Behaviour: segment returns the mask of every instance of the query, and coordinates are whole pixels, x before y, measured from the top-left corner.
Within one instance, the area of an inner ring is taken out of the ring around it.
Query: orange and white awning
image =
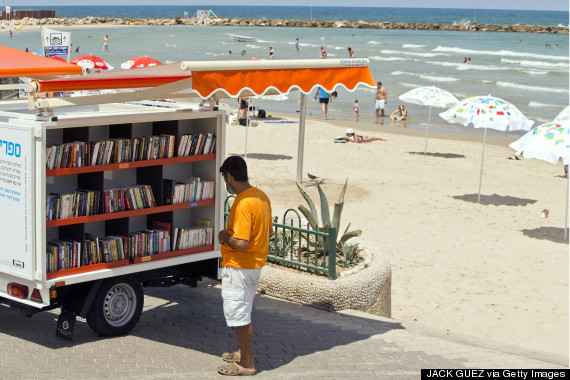
[[[66,75],[81,74],[82,68],[75,65],[36,55],[4,46],[0,46],[0,77],[38,77],[62,75]]]
[[[352,92],[360,84],[375,87],[375,82],[369,69],[367,59],[318,60],[240,61],[197,61],[193,62],[185,61],[181,63],[136,69],[41,81],[38,82],[38,92],[126,89],[155,87],[185,81],[180,90],[190,90],[194,95],[202,98],[216,98],[261,95],[286,94],[293,90],[298,90],[306,94],[316,87],[321,86],[329,92],[341,86]],[[176,86],[169,86],[170,91]]]

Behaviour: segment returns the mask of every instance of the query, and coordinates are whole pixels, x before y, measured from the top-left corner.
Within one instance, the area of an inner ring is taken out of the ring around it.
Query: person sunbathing
[[[348,128],[345,133],[345,137],[341,137],[340,139],[350,142],[361,143],[368,143],[374,141],[388,141],[382,138],[367,136],[360,135],[356,135],[355,131],[351,128]]]
[[[395,121],[399,121],[407,119],[408,114],[406,109],[404,105],[400,105],[397,110],[396,110],[391,114],[390,119],[391,120]],[[399,116],[398,114],[399,112]]]

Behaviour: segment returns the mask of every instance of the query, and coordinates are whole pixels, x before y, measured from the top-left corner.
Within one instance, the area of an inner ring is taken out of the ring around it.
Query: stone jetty
[[[51,18],[35,19],[26,17],[20,20],[4,21],[0,22],[0,27],[6,29],[18,26],[39,26],[43,25],[56,26],[89,26],[93,25],[110,26],[130,26],[175,25],[200,26],[281,27],[337,28],[356,29],[384,29],[462,31],[489,32],[543,33],[558,34],[568,34],[569,30],[567,27],[556,26],[528,25],[517,24],[513,25],[500,25],[469,23],[446,24],[434,23],[388,22],[376,22],[360,20],[356,21],[301,20],[297,19],[290,20],[262,19],[216,18],[209,18],[201,21],[194,18],[189,19],[179,18],[164,18],[160,19],[150,18],[144,19],[130,18],[97,17],[75,18]]]

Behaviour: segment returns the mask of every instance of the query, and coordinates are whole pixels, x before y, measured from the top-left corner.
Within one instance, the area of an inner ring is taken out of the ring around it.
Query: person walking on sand
[[[326,59],[327,57],[327,53],[324,47],[319,48],[321,49],[320,56],[319,58],[322,59]]]
[[[357,122],[359,121],[359,109],[360,107],[358,103],[358,100],[355,100],[355,102],[353,106],[354,114],[354,121]]]
[[[350,47],[348,47],[348,57],[352,59],[354,58],[354,50]]]
[[[268,253],[270,236],[273,232],[270,201],[266,194],[258,188],[251,186],[248,180],[247,164],[244,159],[238,156],[230,156],[224,162],[220,168],[228,193],[237,195],[231,208],[226,228],[220,231],[218,235],[218,240],[222,257],[222,269],[221,273],[222,287],[223,310],[227,325],[236,329],[239,346],[237,351],[223,353],[222,358],[227,364],[219,365],[217,369],[220,374],[233,376],[246,375],[256,375],[256,370],[252,351],[253,335],[253,329],[251,320],[252,306],[260,278],[261,269],[266,263]]]
[[[314,99],[320,98],[319,99],[319,103],[321,104],[321,108],[324,121],[325,120],[327,120],[328,106],[330,100],[331,102],[331,98],[330,95],[324,88],[320,87],[319,87],[315,95]]]
[[[103,51],[106,52],[108,51],[108,35],[105,35],[104,39],[103,40]]]
[[[385,106],[387,103],[387,92],[386,88],[382,86],[382,84],[379,80],[377,83],[377,91],[375,97],[376,120],[376,122],[378,122],[379,115],[380,117],[384,117],[384,110]]]

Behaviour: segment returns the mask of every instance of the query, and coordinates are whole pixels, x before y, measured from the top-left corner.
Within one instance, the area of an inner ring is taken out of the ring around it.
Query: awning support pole
[[[304,146],[305,130],[306,108],[306,94],[302,93],[301,92],[300,111],[299,127],[298,148],[297,176],[296,183],[301,184],[302,182],[303,162]]]

